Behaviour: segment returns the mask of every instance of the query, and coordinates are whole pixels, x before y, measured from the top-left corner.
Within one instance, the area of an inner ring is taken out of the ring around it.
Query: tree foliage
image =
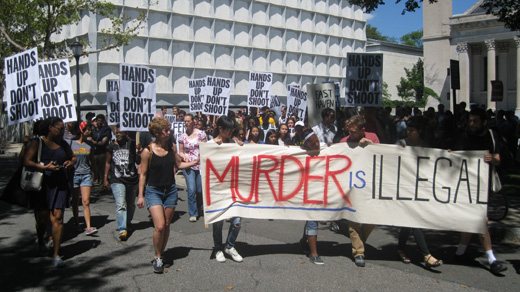
[[[403,44],[420,48],[423,47],[423,39],[422,41],[423,31],[421,30],[416,30],[418,31],[413,31],[404,35],[400,38],[401,44]]]
[[[419,59],[417,63],[413,65],[412,69],[404,68],[407,78],[402,77],[399,85],[397,85],[398,95],[404,100],[413,100],[418,101],[425,100],[429,96],[433,96],[438,98],[438,95],[431,89],[424,86],[424,63],[422,59]]]
[[[499,21],[503,22],[506,27],[513,31],[520,31],[520,1],[516,0],[484,0],[481,6],[486,9],[486,13],[497,16]],[[368,14],[374,11],[381,5],[386,5],[385,1],[379,0],[349,0],[350,3],[361,7],[365,9]],[[424,0],[395,0],[396,4],[401,2],[405,2],[405,9],[403,9],[402,14],[409,12],[413,12],[421,6],[419,4]],[[439,2],[437,0],[427,0],[431,3]]]
[[[366,27],[366,37],[372,39],[383,41],[388,41],[388,37],[382,34],[378,29],[378,28],[369,24],[367,24]]]

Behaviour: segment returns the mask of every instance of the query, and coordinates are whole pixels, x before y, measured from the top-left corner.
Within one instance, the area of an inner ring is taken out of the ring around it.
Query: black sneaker
[[[359,255],[355,257],[355,263],[357,267],[365,267],[365,262],[364,257],[363,255]]]
[[[159,258],[154,258],[154,260],[152,261],[154,272],[155,273],[162,274],[164,270],[164,266],[162,260]]]
[[[490,270],[493,274],[497,274],[507,270],[507,267],[506,267],[497,261],[496,260],[490,264]]]

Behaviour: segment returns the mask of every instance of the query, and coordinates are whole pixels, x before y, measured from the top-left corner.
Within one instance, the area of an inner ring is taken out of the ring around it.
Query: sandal
[[[401,261],[402,262],[406,264],[410,264],[411,262],[411,261],[406,255],[404,251],[398,250],[397,253],[397,255]]]
[[[426,258],[425,256],[425,266],[428,268],[433,268],[441,266],[443,263],[443,261],[442,260],[438,260],[431,255]]]

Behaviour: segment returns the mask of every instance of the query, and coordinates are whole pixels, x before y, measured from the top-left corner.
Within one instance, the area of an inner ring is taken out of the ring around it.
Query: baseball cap
[[[295,126],[300,126],[304,127],[305,126],[303,122],[301,121],[297,121],[299,122],[296,122]]]

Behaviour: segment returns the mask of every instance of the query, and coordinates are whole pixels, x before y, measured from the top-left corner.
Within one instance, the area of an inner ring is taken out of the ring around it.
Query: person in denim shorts
[[[86,226],[86,235],[95,235],[98,229],[91,227],[91,220],[90,199],[92,183],[91,169],[94,159],[94,155],[92,149],[92,145],[87,140],[91,133],[91,124],[84,121],[79,124],[79,139],[71,141],[71,149],[77,158],[77,162],[75,165],[75,169],[73,181],[72,205],[76,228],[79,232],[78,206],[80,196],[82,202],[85,222]]]
[[[176,152],[176,148],[170,138],[170,124],[165,118],[157,117],[149,123],[149,131],[156,140],[142,150],[141,157],[141,172],[139,182],[139,188],[137,206],[143,208],[145,203],[151,215],[155,227],[153,235],[153,244],[155,253],[155,257],[153,261],[153,268],[155,273],[163,273],[164,268],[162,256],[167,244],[170,232],[170,225],[177,203],[178,196],[175,181],[175,176],[174,167],[181,169],[191,167],[199,163],[198,159],[191,162],[182,162],[180,157]]]

